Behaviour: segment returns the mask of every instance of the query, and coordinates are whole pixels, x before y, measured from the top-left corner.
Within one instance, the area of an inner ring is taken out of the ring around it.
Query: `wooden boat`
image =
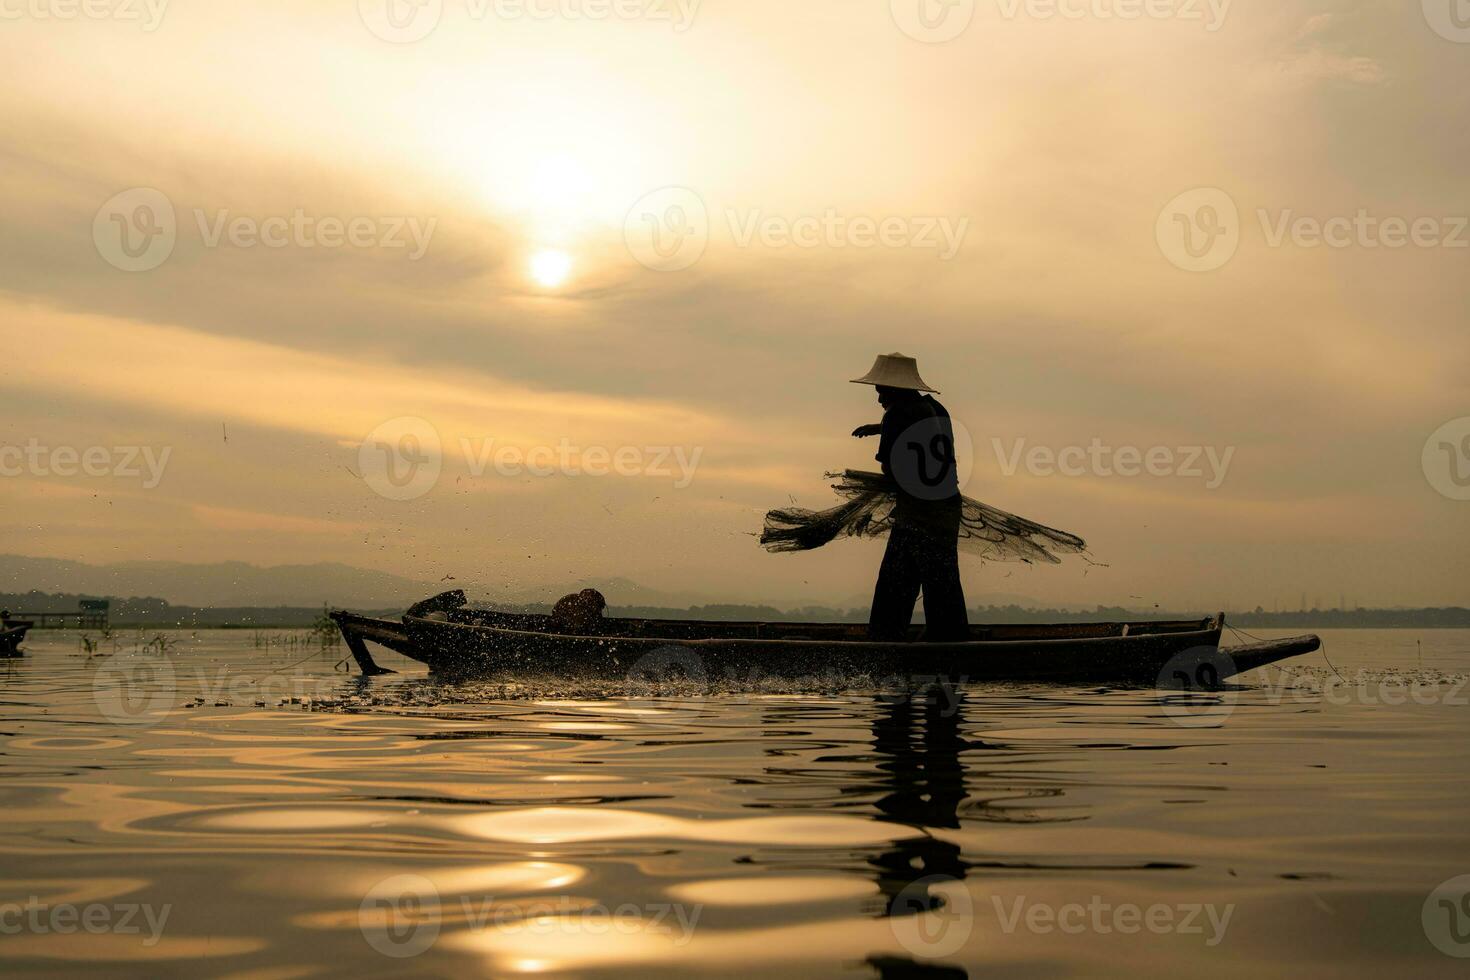
[[[1203,684],[1318,649],[1321,641],[1313,634],[1220,650],[1224,614],[1198,620],[1026,625],[973,624],[966,642],[925,643],[917,626],[906,643],[868,641],[865,624],[838,623],[730,622],[603,618],[590,633],[560,632],[550,616],[464,608],[464,593],[456,591],[417,604],[399,621],[367,618],[340,611],[331,615],[365,674],[389,673],[374,662],[365,644],[370,641],[428,665],[436,673],[455,675],[568,673],[583,677],[628,677],[673,668],[711,678],[739,670],[741,676],[943,676],[970,680],[1157,681],[1165,670]]]
[[[30,625],[14,625],[15,621],[10,621],[10,624],[0,631],[0,656],[13,656],[18,654],[20,644],[24,639],[30,628]]]

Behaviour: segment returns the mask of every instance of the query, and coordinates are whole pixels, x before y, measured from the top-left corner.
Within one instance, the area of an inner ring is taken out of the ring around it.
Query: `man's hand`
[[[879,435],[881,434],[882,428],[881,424],[864,424],[853,430],[852,436],[858,438],[862,438]]]

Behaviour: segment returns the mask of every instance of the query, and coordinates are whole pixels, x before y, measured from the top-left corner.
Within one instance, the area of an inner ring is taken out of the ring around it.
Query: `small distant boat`
[[[565,633],[550,616],[465,608],[465,595],[457,590],[417,604],[399,621],[363,617],[342,611],[331,614],[364,674],[390,673],[375,664],[365,644],[371,641],[429,666],[436,674],[563,673],[596,677],[627,676],[649,662],[697,662],[709,677],[725,669],[752,670],[777,677],[860,672],[869,676],[945,676],[970,680],[1119,681],[1157,681],[1166,669],[1216,680],[1319,649],[1319,637],[1308,635],[1219,649],[1224,614],[1197,620],[1050,624],[972,625],[966,642],[925,642],[916,626],[908,643],[867,640],[865,623],[714,622],[603,617],[589,632]]]
[[[19,654],[19,647],[31,627],[29,623],[19,624],[12,619],[0,633],[0,656],[13,656]]]

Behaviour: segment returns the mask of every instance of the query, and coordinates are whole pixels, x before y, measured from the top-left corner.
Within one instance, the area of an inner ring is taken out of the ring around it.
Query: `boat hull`
[[[24,639],[29,629],[29,625],[9,627],[0,632],[0,656],[13,656],[19,654],[19,646]]]
[[[1111,681],[1205,683],[1317,649],[1319,641],[1312,635],[1224,650],[1218,649],[1224,616],[1190,623],[1061,624],[1056,626],[975,626],[976,639],[954,643],[880,643],[851,638],[862,630],[847,624],[705,624],[682,621],[622,621],[624,630],[665,632],[672,635],[579,636],[548,632],[544,617],[489,613],[474,621],[408,615],[400,622],[334,614],[351,649],[374,641],[446,675],[574,675],[579,677],[647,680],[674,674],[703,678],[738,677],[887,678],[941,676],[963,680],[1033,680],[1072,683]],[[756,634],[712,636],[683,635],[702,629],[714,632]],[[381,672],[370,658],[357,657],[367,673]]]

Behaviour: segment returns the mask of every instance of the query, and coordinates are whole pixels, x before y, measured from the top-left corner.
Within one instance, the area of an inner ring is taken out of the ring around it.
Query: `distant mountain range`
[[[0,592],[19,593],[32,591],[87,594],[102,597],[157,597],[179,606],[319,606],[323,603],[348,606],[384,608],[402,606],[440,590],[436,585],[381,572],[365,570],[338,563],[261,567],[242,562],[202,564],[160,561],[134,561],[96,565],[67,560],[0,554]]]
[[[332,563],[262,567],[240,562],[201,564],[158,561],[135,561],[96,565],[66,560],[0,554],[0,607],[37,613],[75,610],[80,596],[114,598],[113,623],[197,626],[307,626],[319,617],[322,605],[394,615],[418,600],[451,588],[464,588],[472,603],[488,603],[505,608],[546,609],[559,595],[588,586],[603,591],[616,615],[670,618],[864,621],[867,614],[868,596],[831,603],[753,601],[742,597],[714,597],[698,592],[662,592],[619,577],[498,591],[460,581],[429,582]],[[1470,627],[1470,609],[1450,608],[1230,612],[1229,623],[1247,628]],[[1192,618],[1212,612],[1134,611],[1119,607],[1064,605],[1048,609],[1024,594],[981,593],[967,597],[973,622],[1053,622],[1175,618]]]
[[[589,587],[598,589],[615,606],[682,609],[714,603],[757,603],[784,609],[813,603],[809,601],[778,601],[747,596],[723,596],[691,590],[667,591],[649,588],[623,577],[598,578],[555,584],[498,589],[470,581],[430,582],[331,562],[263,567],[243,562],[191,563],[165,561],[131,561],[97,565],[69,560],[0,554],[0,593],[21,594],[32,591],[123,598],[160,598],[173,605],[210,608],[279,607],[319,608],[323,604],[358,609],[394,609],[450,588],[464,588],[472,600],[485,600],[518,606],[548,603],[565,593]],[[967,596],[972,605],[1036,607],[1041,604],[1029,596],[996,592]],[[823,605],[835,608],[867,609],[871,595],[856,596]]]
[[[319,607],[323,604],[358,609],[400,609],[415,601],[451,588],[464,588],[471,598],[515,605],[550,603],[564,593],[590,587],[599,589],[615,605],[683,608],[727,599],[694,591],[671,592],[648,588],[626,578],[614,577],[536,586],[519,585],[512,589],[497,589],[465,579],[431,582],[331,562],[263,567],[243,562],[191,563],[165,561],[132,561],[95,565],[69,560],[0,554],[0,593],[21,594],[31,592],[74,594],[119,598],[146,597],[162,599],[173,605],[210,608],[269,607]]]

